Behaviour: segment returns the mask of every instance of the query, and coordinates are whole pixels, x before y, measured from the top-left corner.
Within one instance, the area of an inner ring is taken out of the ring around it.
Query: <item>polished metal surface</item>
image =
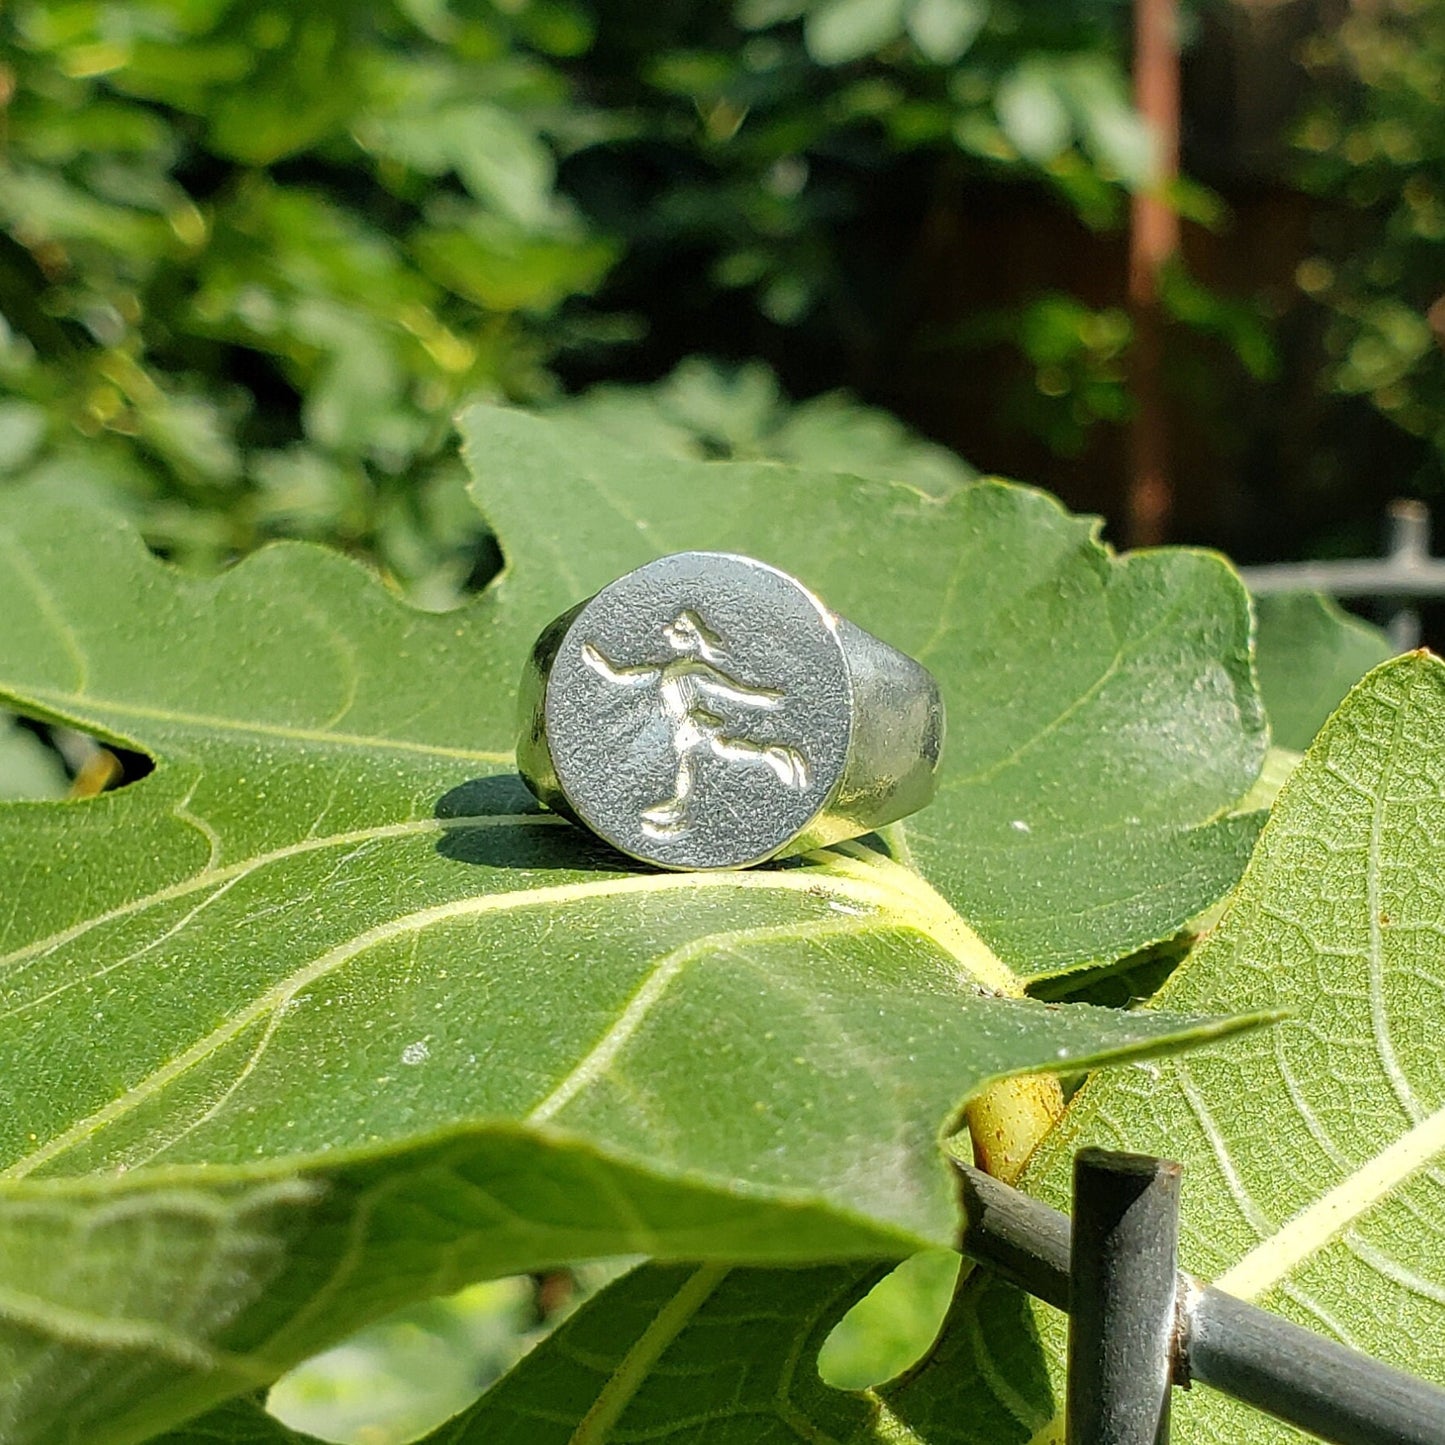
[[[677,870],[741,867],[855,836],[917,810],[931,799],[945,723],[937,684],[924,667],[828,610],[802,583],[768,564],[733,554],[688,551],[662,558],[625,575],[547,626],[534,648],[523,677],[518,766],[537,797],[634,858]]]

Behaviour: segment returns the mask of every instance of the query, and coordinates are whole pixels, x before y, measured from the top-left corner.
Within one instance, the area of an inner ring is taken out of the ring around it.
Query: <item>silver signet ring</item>
[[[933,796],[944,731],[944,708],[936,681],[922,665],[832,612],[798,580],[758,560],[727,553],[685,552],[660,558],[614,581],[546,626],[533,649],[522,679],[518,767],[536,797],[634,858],[669,869],[738,869],[861,835],[924,807]]]

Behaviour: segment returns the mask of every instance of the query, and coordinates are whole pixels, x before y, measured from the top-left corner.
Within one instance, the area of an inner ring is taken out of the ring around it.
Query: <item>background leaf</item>
[[[908,11],[907,24],[908,32],[926,59],[941,65],[950,65],[958,61],[977,37],[989,17],[989,0],[915,0]]]
[[[546,415],[585,422],[631,450],[644,448],[687,459],[767,460],[900,482],[940,496],[979,475],[953,453],[910,432],[885,411],[861,405],[846,392],[835,391],[790,405],[774,374],[758,363],[731,368],[703,358],[692,358],[679,365],[672,374],[651,386],[597,385],[581,396],[564,399],[547,407]]]
[[[1307,748],[1331,712],[1364,674],[1394,653],[1386,634],[1344,611],[1336,602],[1318,593],[1299,592],[1268,595],[1257,599],[1257,663],[1260,688],[1275,744],[1298,752]]]
[[[903,31],[906,0],[819,0],[808,9],[805,17],[804,34],[809,55],[820,65],[837,65],[861,59],[898,37]]]

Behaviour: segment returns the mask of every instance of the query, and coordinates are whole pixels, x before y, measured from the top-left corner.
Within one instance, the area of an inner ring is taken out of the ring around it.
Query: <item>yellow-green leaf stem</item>
[[[988,1087],[966,1106],[965,1116],[973,1146],[975,1164],[986,1172],[1008,1184],[1018,1179],[1032,1154],[1063,1114],[1064,1104],[1060,1082],[1052,1076],[1034,1075],[1000,1081]]]

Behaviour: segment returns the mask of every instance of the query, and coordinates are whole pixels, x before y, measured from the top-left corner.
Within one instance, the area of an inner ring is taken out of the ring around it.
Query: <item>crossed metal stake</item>
[[[1178,1271],[1177,1254],[1181,1165],[1168,1161],[1086,1147],[1075,1156],[1073,1219],[970,1167],[961,1165],[967,1214],[962,1251],[1070,1316],[1067,1397],[1067,1445],[1166,1445],[1172,1388],[1200,1382],[1337,1445],[1445,1445],[1445,1390],[1196,1281]]]

